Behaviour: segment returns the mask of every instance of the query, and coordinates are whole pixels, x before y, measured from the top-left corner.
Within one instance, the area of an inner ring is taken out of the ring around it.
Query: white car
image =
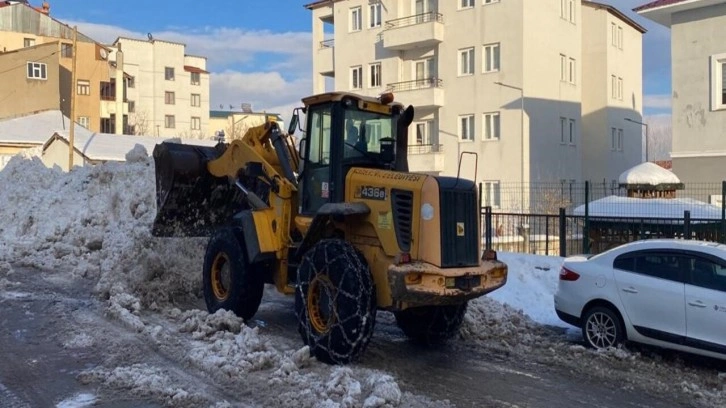
[[[581,328],[586,345],[596,348],[613,347],[626,340],[718,358],[726,360],[726,245],[697,241],[660,239],[632,242],[593,256],[573,256],[565,259],[560,274],[558,290],[554,298],[555,310],[561,320]]]

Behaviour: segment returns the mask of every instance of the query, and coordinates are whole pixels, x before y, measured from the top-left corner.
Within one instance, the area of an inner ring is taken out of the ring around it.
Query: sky
[[[286,118],[294,106],[298,106],[302,97],[312,92],[312,66],[311,13],[302,6],[311,0],[220,0],[213,3],[185,0],[167,1],[132,0],[101,2],[94,0],[51,0],[51,15],[71,25],[77,24],[80,31],[101,42],[112,43],[120,35],[143,38],[150,32],[155,38],[186,43],[188,54],[208,56],[208,69],[211,73],[211,108],[218,108],[221,103],[227,110],[230,104],[239,109],[240,103],[251,103],[254,110],[280,113]],[[652,117],[670,115],[670,31],[633,13],[632,8],[644,4],[647,0],[599,0],[618,8],[649,31],[643,36],[643,84],[645,115]],[[38,5],[40,0],[31,0],[31,4]]]

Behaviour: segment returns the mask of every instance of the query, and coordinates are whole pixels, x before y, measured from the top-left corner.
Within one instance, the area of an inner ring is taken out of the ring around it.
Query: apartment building
[[[206,69],[206,58],[185,54],[185,44],[155,39],[150,35],[148,39],[136,39],[120,37],[111,45],[114,50],[111,59],[119,70],[126,75],[129,123],[134,128],[136,133],[157,136],[194,138],[199,139],[208,137],[210,104],[210,90],[209,73]]]
[[[312,11],[314,93],[331,89],[375,96],[390,89],[400,103],[415,105],[416,115],[409,134],[409,164],[414,171],[453,176],[460,174],[484,183],[486,204],[500,206],[503,184],[522,185],[537,182],[566,182],[588,180],[616,180],[620,173],[641,161],[641,130],[623,118],[642,121],[641,37],[645,30],[611,6],[589,1],[562,0],[320,0],[305,6]],[[529,198],[522,194],[521,208],[529,207]]]
[[[671,29],[672,101],[672,171],[685,183],[718,182],[723,180],[726,163],[726,140],[723,133],[726,128],[726,45],[721,34],[726,35],[726,0],[662,0],[648,3],[634,9],[640,15]]]
[[[16,116],[46,109],[59,109],[70,118],[71,93],[75,91],[76,103],[76,122],[93,131],[105,131],[122,133],[123,129],[104,129],[102,125],[104,117],[102,100],[111,98],[113,104],[123,104],[123,94],[107,89],[112,80],[112,68],[108,62],[109,49],[81,33],[77,33],[76,84],[72,84],[73,29],[49,16],[49,7],[37,9],[23,3],[0,2],[0,65],[15,69],[0,71],[0,117]]]

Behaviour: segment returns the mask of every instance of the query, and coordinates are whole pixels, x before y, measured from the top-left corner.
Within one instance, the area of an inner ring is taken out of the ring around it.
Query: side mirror
[[[288,135],[293,135],[295,132],[298,126],[299,120],[299,115],[297,109],[293,111],[293,113],[288,130]]]
[[[308,138],[302,138],[301,140],[300,138],[298,151],[299,153],[299,157],[303,158],[304,156],[305,150],[305,146],[307,139]]]

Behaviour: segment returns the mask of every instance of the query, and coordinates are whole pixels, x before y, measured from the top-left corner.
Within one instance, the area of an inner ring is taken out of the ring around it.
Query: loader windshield
[[[367,111],[349,109],[345,111],[344,125],[345,124],[344,136],[345,140],[344,159],[349,159],[363,157],[376,160],[381,152],[381,139],[386,138],[393,138],[393,125],[391,116]]]

